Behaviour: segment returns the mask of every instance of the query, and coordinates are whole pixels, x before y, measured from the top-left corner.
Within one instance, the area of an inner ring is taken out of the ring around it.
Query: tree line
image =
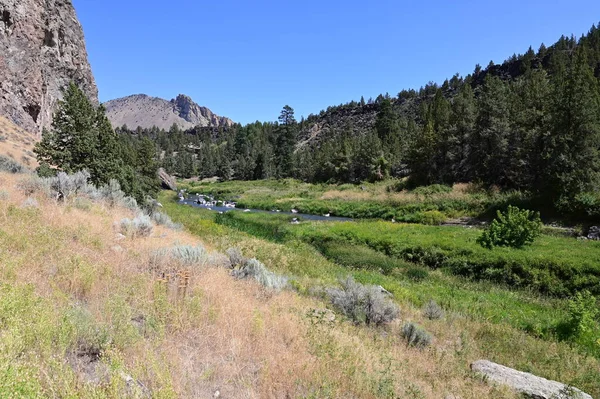
[[[175,124],[168,132],[156,128],[131,130],[126,126],[112,130],[102,107],[94,109],[76,87],[70,86],[53,126],[36,149],[42,170],[87,168],[98,183],[114,178],[137,197],[156,190],[155,170],[157,165],[182,178],[216,176],[223,180],[249,180],[292,177],[309,182],[354,183],[404,177],[408,186],[477,182],[485,186],[526,191],[564,208],[579,204],[600,209],[600,198],[597,194],[600,182],[600,29],[593,26],[589,33],[579,39],[563,36],[554,45],[512,56],[501,65],[476,66],[473,73],[463,77],[457,74],[440,85],[430,82],[419,90],[403,90],[395,98],[388,94],[330,107],[319,114],[296,120],[292,107],[285,105],[276,122],[261,122],[217,128],[196,127],[183,132]],[[66,151],[63,142],[73,147]],[[72,121],[72,114],[82,115]]]

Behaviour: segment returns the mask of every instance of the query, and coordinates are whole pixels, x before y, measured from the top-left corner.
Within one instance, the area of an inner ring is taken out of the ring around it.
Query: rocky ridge
[[[83,31],[70,0],[0,0],[0,113],[25,130],[38,133],[51,124],[53,113],[58,101],[62,98],[62,91],[71,82],[76,83],[93,102],[97,103],[98,92],[88,59]]]
[[[175,123],[181,130],[189,129],[197,126],[206,127],[226,127],[231,126],[235,123],[228,118],[216,115],[210,109],[198,105],[188,96],[180,94],[176,98],[169,101],[164,99],[143,94],[138,94],[109,101],[104,104],[110,121],[114,128],[126,125],[129,129],[158,127],[160,129],[169,130]]]

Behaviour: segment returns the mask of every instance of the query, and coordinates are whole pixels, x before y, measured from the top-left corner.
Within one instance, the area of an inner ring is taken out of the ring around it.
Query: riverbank
[[[334,283],[338,278],[349,274],[362,283],[380,285],[393,294],[397,303],[411,314],[418,314],[421,308],[431,299],[442,305],[448,315],[444,328],[453,338],[448,337],[453,355],[470,356],[477,354],[503,364],[577,386],[596,396],[600,395],[600,388],[596,385],[600,377],[600,361],[592,355],[586,344],[561,339],[556,330],[570,318],[568,299],[553,298],[528,290],[516,290],[486,281],[475,281],[448,273],[442,269],[432,269],[419,262],[411,262],[388,255],[355,240],[315,240],[327,245],[316,245],[301,237],[300,232],[313,236],[312,230],[328,230],[334,226],[351,226],[368,230],[362,223],[319,223],[307,222],[295,227],[278,215],[268,216],[237,213],[219,215],[206,211],[179,206],[170,193],[162,193],[161,199],[168,213],[193,233],[205,237],[218,248],[238,247],[249,256],[257,256],[270,268],[291,277],[293,286],[300,292],[310,296],[319,291],[319,287]],[[435,328],[430,321],[419,318],[418,322],[428,328]],[[471,230],[466,228],[451,228],[454,233]],[[435,234],[430,234],[430,240],[435,240]],[[339,238],[347,234],[340,232]]]
[[[259,209],[268,211],[278,209],[283,212],[290,212],[293,208],[300,213],[316,215],[330,214],[332,216],[356,219],[374,219],[431,225],[440,225],[449,220],[471,219],[475,222],[488,220],[494,217],[497,210],[506,208],[509,204],[531,209],[541,209],[545,222],[571,225],[583,222],[563,219],[544,203],[534,203],[527,193],[517,191],[501,192],[491,189],[484,189],[474,184],[457,184],[452,187],[440,185],[421,187],[414,190],[403,189],[403,181],[391,180],[375,183],[365,183],[358,185],[310,184],[291,179],[278,180],[211,182],[182,181],[178,185],[191,194],[209,194],[221,200],[236,201],[239,208]]]

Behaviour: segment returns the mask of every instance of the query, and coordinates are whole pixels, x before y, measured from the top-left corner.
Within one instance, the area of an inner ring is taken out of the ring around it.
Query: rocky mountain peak
[[[83,31],[70,0],[0,0],[0,114],[4,115],[17,125],[31,132],[40,132],[42,128],[50,126],[57,102],[62,98],[62,91],[71,81],[75,82],[93,102],[98,103],[98,92],[88,60]]]
[[[181,129],[187,129],[198,126],[211,127],[231,126],[235,123],[228,118],[216,115],[211,110],[196,103],[187,95],[181,94],[169,101],[163,99],[142,94],[137,94],[105,102],[107,115],[114,127],[119,127],[125,125],[133,129],[138,127],[149,128],[155,126],[160,129],[169,130],[174,123]]]

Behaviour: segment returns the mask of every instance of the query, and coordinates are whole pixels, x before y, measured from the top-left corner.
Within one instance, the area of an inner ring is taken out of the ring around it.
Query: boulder
[[[600,240],[600,227],[598,226],[591,226],[589,229],[587,237],[587,239],[592,240]]]
[[[162,185],[165,189],[168,189],[173,191],[177,191],[177,187],[176,182],[174,177],[169,175],[163,168],[159,168],[158,172],[158,176],[161,181]]]
[[[566,385],[562,383],[541,378],[529,373],[523,372],[486,360],[478,360],[471,364],[471,370],[477,373],[484,375],[488,381],[508,386],[527,397],[534,399],[560,399],[564,398],[577,399],[593,399],[591,396],[575,388]]]

